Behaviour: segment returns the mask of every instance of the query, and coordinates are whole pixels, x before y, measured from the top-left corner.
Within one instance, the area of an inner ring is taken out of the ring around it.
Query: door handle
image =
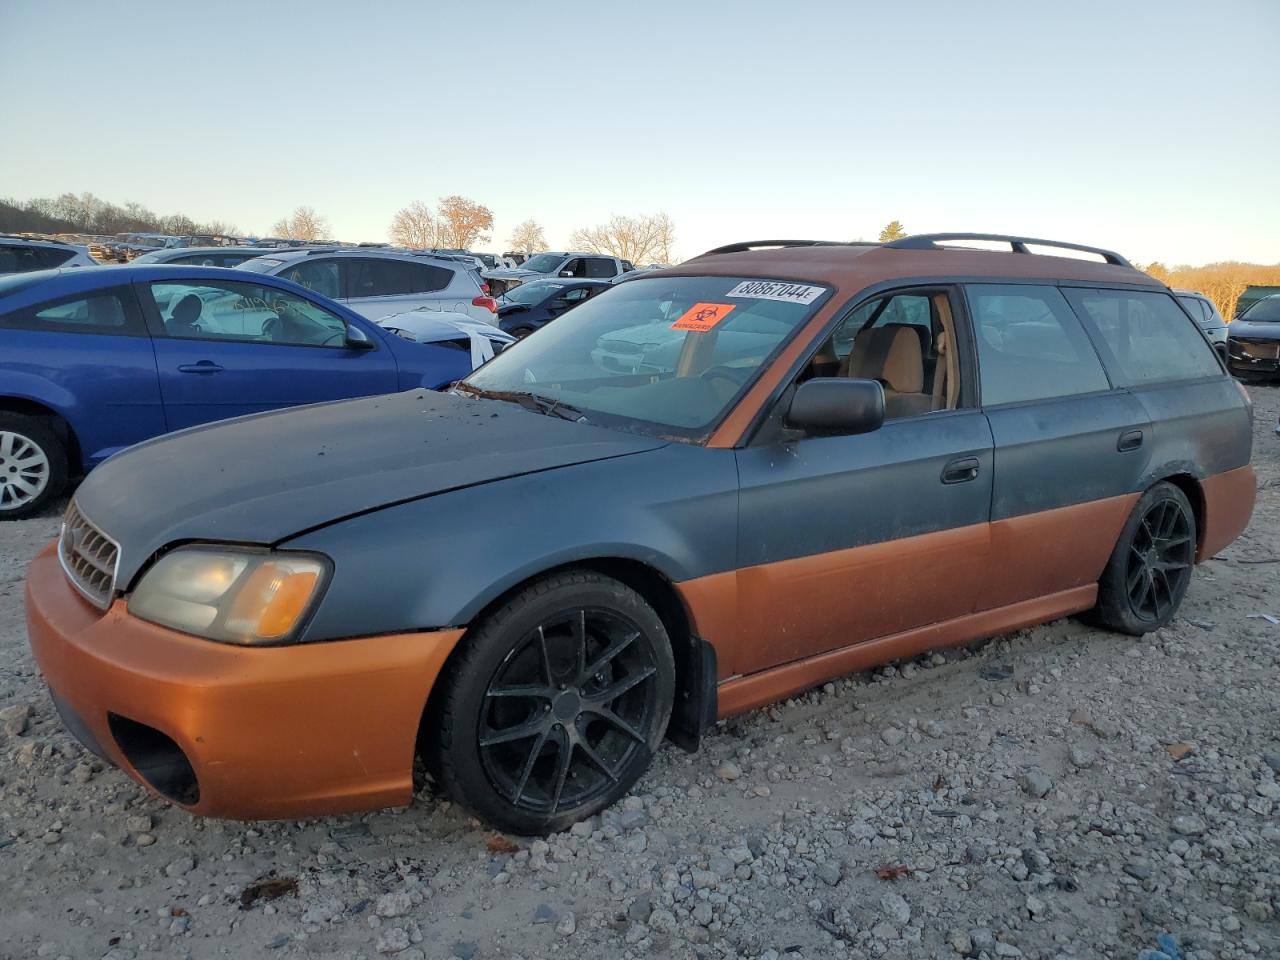
[[[184,373],[211,374],[223,371],[223,367],[209,360],[204,360],[194,364],[185,364],[177,366],[177,370]]]
[[[944,467],[941,477],[941,482],[945,484],[952,484],[966,482],[976,479],[979,473],[979,460],[975,457],[967,457],[951,461]]]
[[[1124,452],[1135,450],[1142,446],[1144,439],[1144,434],[1142,430],[1128,430],[1121,434],[1117,442],[1117,451]]]

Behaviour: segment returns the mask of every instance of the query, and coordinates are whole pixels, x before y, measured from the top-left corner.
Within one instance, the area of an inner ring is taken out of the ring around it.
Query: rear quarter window
[[[1221,375],[1221,368],[1211,346],[1197,326],[1168,294],[1156,292],[1066,288],[1064,292],[1078,315],[1095,330],[1108,356],[1107,363],[1117,384],[1122,386]]]
[[[56,268],[74,257],[76,251],[58,247],[42,247],[22,245],[0,245],[0,274],[9,273],[19,273]]]
[[[77,334],[107,334],[137,336],[146,336],[145,328],[130,290],[104,290],[50,302],[0,315],[0,329],[14,329]]]

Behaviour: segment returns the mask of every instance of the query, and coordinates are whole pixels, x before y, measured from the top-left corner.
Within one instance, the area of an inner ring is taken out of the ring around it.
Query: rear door
[[[270,284],[203,279],[165,280],[137,284],[152,333],[166,419],[171,429],[300,404],[391,392],[399,388],[396,361],[380,335],[371,326],[354,328],[354,336],[372,344],[372,349],[349,346],[346,320],[320,304]]]
[[[1151,421],[1145,408],[1129,391],[1114,387],[1091,340],[1057,285],[1024,283],[967,284],[966,295],[974,329],[983,407],[994,439],[994,482],[992,504],[992,576],[982,594],[981,608],[989,609],[1088,586],[1097,582],[1136,499],[1136,491],[1150,461]]]
[[[124,285],[68,296],[0,315],[0,369],[6,393],[51,405],[72,425],[86,469],[122,448],[164,433],[166,429],[152,344],[132,287]]]

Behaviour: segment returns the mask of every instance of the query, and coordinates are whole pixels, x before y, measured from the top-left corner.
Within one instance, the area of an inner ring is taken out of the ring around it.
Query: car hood
[[[379,317],[374,323],[388,331],[401,330],[411,334],[417,342],[434,342],[457,339],[464,336],[480,336],[504,343],[514,342],[514,338],[502,331],[496,325],[460,313],[425,310],[415,310]]]
[[[386,506],[515,476],[657,449],[666,442],[530,412],[514,404],[421,390],[303,407],[195,428],[146,442],[115,455],[93,471],[77,491],[76,502],[82,513],[120,545],[119,584],[125,588],[156,551],[175,542],[194,540],[273,544],[306,530]],[[496,514],[477,522],[501,522]]]
[[[1237,319],[1228,326],[1229,337],[1263,340],[1280,339],[1280,321],[1251,321],[1243,319]]]

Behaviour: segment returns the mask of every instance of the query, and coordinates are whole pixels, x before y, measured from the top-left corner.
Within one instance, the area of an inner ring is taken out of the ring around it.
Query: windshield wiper
[[[587,422],[587,418],[579,409],[559,400],[524,391],[497,391],[478,388],[470,384],[460,383],[454,388],[478,397],[515,403],[533,412],[554,416],[573,422]]]

